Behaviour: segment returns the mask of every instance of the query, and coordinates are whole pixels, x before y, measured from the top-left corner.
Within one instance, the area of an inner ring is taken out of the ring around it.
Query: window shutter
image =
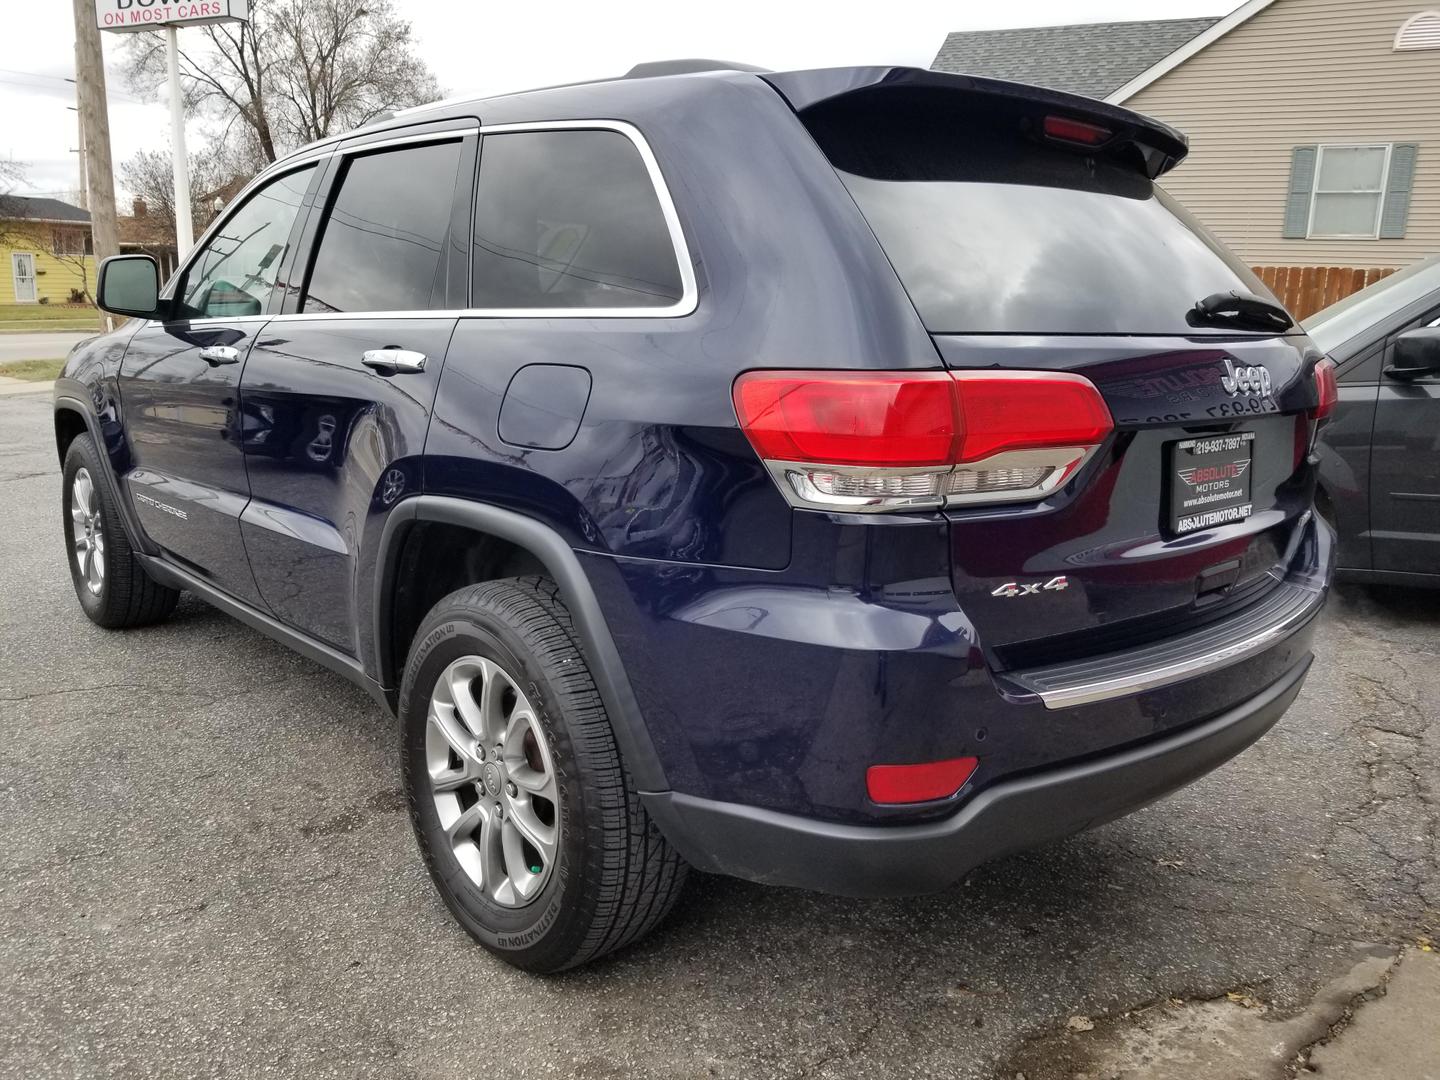
[[[1400,239],[1405,237],[1418,149],[1418,144],[1394,144],[1391,154],[1390,169],[1381,218],[1379,237],[1383,239]]]
[[[1317,145],[1295,147],[1292,154],[1292,163],[1282,236],[1286,238],[1306,238],[1308,231],[1312,192],[1314,188],[1318,151]]]

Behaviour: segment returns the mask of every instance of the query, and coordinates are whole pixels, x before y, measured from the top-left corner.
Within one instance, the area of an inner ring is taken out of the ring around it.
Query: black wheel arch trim
[[[505,540],[533,555],[557,583],[571,617],[631,776],[639,791],[668,791],[662,766],[595,592],[573,548],[553,529],[532,517],[483,503],[440,495],[416,495],[396,505],[389,513],[381,535],[373,587],[371,630],[378,670],[372,674],[382,683],[399,682],[394,676],[403,666],[404,658],[394,656],[391,633],[396,580],[404,537],[413,524],[424,521],[458,526]]]

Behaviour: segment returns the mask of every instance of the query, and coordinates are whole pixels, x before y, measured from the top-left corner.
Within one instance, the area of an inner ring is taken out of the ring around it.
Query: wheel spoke
[[[476,830],[486,821],[485,804],[478,802],[459,814],[446,828],[446,835],[453,846],[470,839]]]
[[[501,708],[504,691],[509,682],[508,678],[499,666],[488,660],[481,660],[482,681],[481,696],[476,704],[484,737],[487,744],[497,741],[503,736],[503,719]]]
[[[481,879],[480,883],[495,899],[506,902],[503,898],[508,875],[506,867],[502,841],[503,825],[496,819],[492,807],[491,811],[484,812],[477,843],[480,859]],[[488,806],[492,805],[482,801],[479,806]]]
[[[536,815],[534,806],[528,797],[521,796],[509,800],[509,821],[515,828],[541,855],[543,863],[548,865],[553,860],[558,830],[552,825],[546,826]]]
[[[479,665],[454,665],[447,680],[450,696],[459,720],[469,731],[473,738],[483,743],[488,741],[482,708],[474,696],[473,685],[477,678],[484,678],[484,662]]]

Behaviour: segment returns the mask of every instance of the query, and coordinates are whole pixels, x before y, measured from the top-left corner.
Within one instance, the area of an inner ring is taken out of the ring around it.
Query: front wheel
[[[65,456],[62,487],[62,521],[73,585],[83,611],[94,623],[107,628],[131,628],[162,621],[174,610],[180,593],[152,580],[134,555],[101,470],[105,467],[89,434],[83,434],[71,441]]]
[[[466,587],[439,601],[417,632],[400,694],[404,775],[414,829],[429,871],[446,904],[464,928],[489,950],[519,968],[546,974],[581,964],[629,944],[653,929],[672,907],[684,882],[685,866],[648,817],[630,783],[605,710],[553,581],[529,576]]]

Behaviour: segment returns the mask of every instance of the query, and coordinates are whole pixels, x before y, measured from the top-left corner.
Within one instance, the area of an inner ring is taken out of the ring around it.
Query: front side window
[[[339,180],[338,189],[321,230],[302,310],[319,313],[429,310],[446,307],[446,247],[449,235],[456,180],[463,149],[460,139],[446,142],[423,144],[349,158]]]
[[[228,318],[264,314],[282,264],[294,225],[315,167],[311,165],[280,177],[258,190],[213,234],[188,268],[180,293],[183,316],[193,318]]]
[[[656,190],[638,148],[622,133],[609,130],[565,130],[492,134],[482,140],[473,249],[472,307],[494,309],[617,308],[664,308],[681,300],[683,289],[677,256]]]
[[[1391,147],[1387,145],[1323,145],[1318,148],[1318,159],[1310,222],[1309,236],[1313,238],[1372,238],[1378,235]]]

